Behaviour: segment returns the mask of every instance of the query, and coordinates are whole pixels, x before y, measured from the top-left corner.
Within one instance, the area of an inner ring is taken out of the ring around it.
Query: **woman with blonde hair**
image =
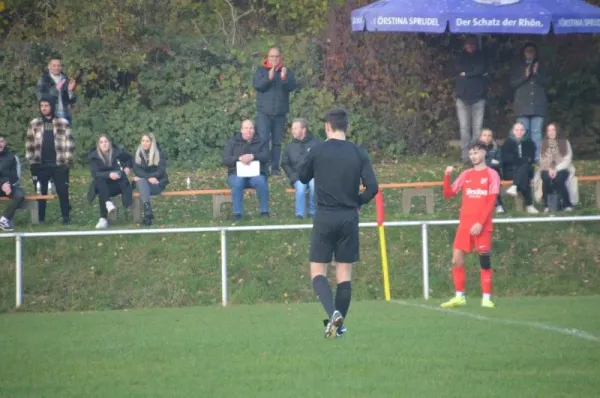
[[[98,194],[100,209],[100,219],[96,226],[97,229],[105,229],[108,225],[108,215],[116,211],[116,207],[111,200],[111,198],[120,194],[125,208],[131,207],[132,201],[132,192],[131,185],[128,179],[131,168],[131,155],[121,147],[114,147],[107,135],[101,135],[98,140],[95,149],[91,150],[88,156],[91,173],[93,179],[88,191],[88,199],[91,203]]]
[[[542,141],[540,151],[541,155],[540,162],[534,181],[535,195],[538,202],[542,199],[544,206],[544,212],[548,212],[551,210],[559,210],[572,211],[574,204],[578,202],[578,188],[577,181],[575,177],[575,169],[572,164],[572,151],[570,143],[567,139],[558,139],[557,134],[559,129],[557,123],[551,123],[547,126],[546,133],[547,138]],[[558,194],[558,201],[549,205],[549,196],[555,193]]]
[[[144,207],[144,215],[142,221],[144,225],[151,225],[154,217],[150,202],[150,195],[159,195],[166,187],[169,182],[166,167],[167,167],[165,155],[161,152],[160,147],[153,133],[147,133],[142,136],[140,145],[138,147],[135,154],[133,168],[135,175],[134,179]]]

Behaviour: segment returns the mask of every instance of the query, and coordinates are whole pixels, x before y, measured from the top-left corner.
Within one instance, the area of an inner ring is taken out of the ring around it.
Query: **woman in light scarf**
[[[133,169],[136,176],[134,179],[144,207],[143,225],[152,225],[153,214],[150,202],[150,195],[159,195],[166,187],[169,182],[166,167],[166,160],[164,155],[161,151],[153,133],[143,134],[140,144],[135,153]]]
[[[542,141],[540,150],[541,156],[535,184],[536,186],[536,198],[539,202],[540,196],[543,202],[545,212],[549,212],[548,200],[548,196],[556,192],[559,195],[560,201],[559,207],[566,211],[572,211],[574,202],[578,202],[577,188],[577,184],[574,178],[575,170],[572,164],[572,150],[569,141],[565,139],[557,139],[558,127],[556,123],[552,123],[547,126],[546,133],[547,138]]]

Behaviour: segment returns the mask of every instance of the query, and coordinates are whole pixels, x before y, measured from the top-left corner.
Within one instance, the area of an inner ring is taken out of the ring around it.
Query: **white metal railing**
[[[222,305],[226,307],[228,298],[227,287],[227,232],[257,231],[299,230],[312,228],[312,224],[297,224],[293,225],[236,226],[179,228],[153,229],[98,230],[76,231],[30,232],[22,232],[0,233],[0,238],[15,238],[16,250],[15,258],[16,308],[20,307],[23,302],[23,294],[22,273],[23,269],[22,256],[23,238],[65,237],[129,235],[192,233],[219,232],[221,243],[221,275]],[[409,227],[420,226],[422,235],[422,260],[423,282],[423,295],[425,299],[429,299],[429,260],[428,237],[428,226],[445,225],[457,225],[459,220],[431,220],[427,221],[392,221],[383,223],[387,227]],[[524,218],[504,218],[494,219],[494,224],[511,224],[600,221],[600,215],[587,216],[534,217]],[[378,226],[376,222],[359,223],[360,228],[373,228]]]

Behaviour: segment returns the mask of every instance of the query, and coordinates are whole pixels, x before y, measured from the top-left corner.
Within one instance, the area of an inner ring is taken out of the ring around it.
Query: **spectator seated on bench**
[[[307,121],[304,119],[294,119],[292,124],[291,131],[294,139],[286,145],[282,160],[282,166],[289,180],[291,185],[295,190],[295,214],[297,218],[302,219],[306,216],[306,192],[309,191],[309,198],[308,211],[309,217],[315,216],[316,204],[314,186],[314,178],[307,184],[300,182],[298,173],[300,165],[304,160],[312,147],[321,141],[307,131]]]
[[[104,229],[108,227],[108,215],[116,211],[116,207],[110,199],[115,196],[121,194],[124,207],[127,208],[132,205],[132,188],[128,178],[131,170],[132,156],[123,149],[112,146],[110,139],[105,135],[101,135],[97,143],[97,147],[88,154],[88,160],[90,165],[91,173],[93,179],[88,190],[88,201],[93,201],[97,194],[99,198],[100,214],[100,218],[95,229]]]
[[[479,140],[486,144],[486,155],[485,159],[486,165],[494,170],[502,177],[501,156],[501,152],[493,138],[493,134],[492,130],[486,128],[486,129],[481,130]],[[503,213],[505,212],[502,201],[501,195],[499,194],[496,201],[496,213]]]
[[[544,206],[544,212],[565,210],[563,211],[573,211],[573,205],[578,202],[578,184],[575,175],[575,169],[572,164],[572,149],[569,141],[565,139],[557,139],[557,126],[554,122],[547,126],[546,134],[548,139],[543,140],[541,146],[541,153],[540,164],[534,179],[534,186],[536,199],[538,202],[542,199]]]
[[[19,184],[20,176],[20,164],[17,157],[13,153],[7,149],[7,140],[2,136],[0,136],[0,197],[7,197],[11,198],[11,202],[4,211],[0,221],[0,229],[7,232],[13,231],[12,221],[16,211],[21,205],[25,199],[25,193]]]
[[[152,224],[153,212],[150,203],[150,195],[160,195],[164,190],[169,182],[166,167],[166,160],[165,156],[161,151],[154,134],[150,133],[142,136],[141,143],[136,151],[133,166],[133,170],[135,174],[134,180],[140,195],[143,206],[144,216],[142,220],[142,224],[148,226]]]
[[[243,214],[243,197],[244,189],[250,188],[256,190],[259,202],[261,216],[269,217],[269,203],[268,170],[270,158],[268,142],[261,139],[255,132],[254,125],[251,120],[243,120],[241,127],[241,132],[228,141],[223,154],[222,163],[228,170],[228,184],[230,188],[233,205],[233,221],[242,220]]]
[[[507,194],[515,197],[520,193],[523,197],[525,204],[527,213],[532,214],[538,214],[539,212],[533,205],[531,185],[531,181],[534,175],[535,151],[535,145],[531,139],[524,139],[525,131],[524,124],[517,123],[513,126],[512,133],[506,140],[502,147],[501,153],[502,165],[502,177],[506,180],[512,180],[513,184],[506,191]]]

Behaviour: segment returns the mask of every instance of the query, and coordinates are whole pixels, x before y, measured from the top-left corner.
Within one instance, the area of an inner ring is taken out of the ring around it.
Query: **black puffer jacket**
[[[12,186],[17,185],[19,181],[18,170],[19,164],[17,159],[12,152],[5,148],[0,154],[0,186],[7,182],[9,182]]]
[[[487,61],[483,52],[478,50],[472,54],[463,51],[457,57],[455,62],[456,74],[456,97],[469,104],[473,104],[480,100],[485,99],[487,95],[488,86],[487,77]],[[464,72],[465,76],[459,75]]]
[[[162,151],[158,148],[159,158],[159,162],[157,166],[152,165],[148,165],[146,158],[143,156],[141,156],[141,163],[137,163],[134,156],[133,163],[133,170],[136,176],[142,178],[148,179],[154,177],[159,181],[159,185],[161,190],[165,189],[169,182],[167,171],[167,165],[165,156]]]
[[[267,176],[269,167],[270,157],[269,146],[267,141],[263,141],[256,133],[250,142],[243,139],[241,133],[240,133],[228,141],[222,156],[222,165],[228,168],[228,175],[236,174],[236,165],[238,160],[241,155],[248,154],[254,155],[254,160],[260,161],[260,174]]]
[[[287,72],[286,81],[281,80],[281,70],[276,70],[274,80],[268,80],[269,70],[264,64],[257,69],[253,78],[253,86],[257,92],[257,110],[268,115],[286,115],[289,111],[289,94],[296,89],[296,81],[293,72],[286,68]]]
[[[306,136],[303,140],[294,139],[286,145],[282,158],[282,167],[289,179],[292,186],[293,186],[295,182],[299,180],[299,176],[298,172],[300,164],[303,162],[310,149],[321,141],[308,132]]]
[[[535,154],[536,150],[534,142],[529,139],[524,139],[519,142],[511,135],[504,143],[501,152],[503,175],[509,175],[521,165],[526,164],[533,166],[535,159]]]
[[[123,190],[122,194],[123,204],[128,208],[132,202],[132,189],[127,177],[121,169],[128,168],[132,168],[133,159],[131,155],[121,147],[114,146],[112,153],[111,163],[107,164],[102,160],[96,149],[89,152],[88,159],[90,166],[92,181],[88,190],[88,200],[93,202],[97,193],[94,179],[99,178],[110,180],[109,173],[116,172],[121,172],[121,178],[115,181],[120,183]]]
[[[491,142],[487,147],[485,161],[486,165],[495,169],[500,169],[502,161],[501,156],[501,149],[497,146],[496,142]]]
[[[36,86],[36,96],[39,102],[45,95],[54,98],[56,104],[58,102],[58,97],[61,96],[64,110],[68,115],[72,115],[69,106],[76,103],[77,99],[75,92],[69,95],[68,88],[70,81],[69,77],[63,73],[60,75],[65,79],[65,83],[62,86],[60,92],[56,89],[56,84],[50,75],[47,70],[40,78]]]
[[[539,116],[544,117],[547,113],[547,100],[546,91],[549,80],[544,66],[538,63],[538,68],[537,73],[533,74],[533,68],[531,67],[532,71],[528,78],[526,75],[526,68],[530,67],[522,57],[520,62],[513,67],[511,78],[511,85],[515,90],[513,108],[515,117],[530,116]],[[532,64],[539,61],[534,60]]]

